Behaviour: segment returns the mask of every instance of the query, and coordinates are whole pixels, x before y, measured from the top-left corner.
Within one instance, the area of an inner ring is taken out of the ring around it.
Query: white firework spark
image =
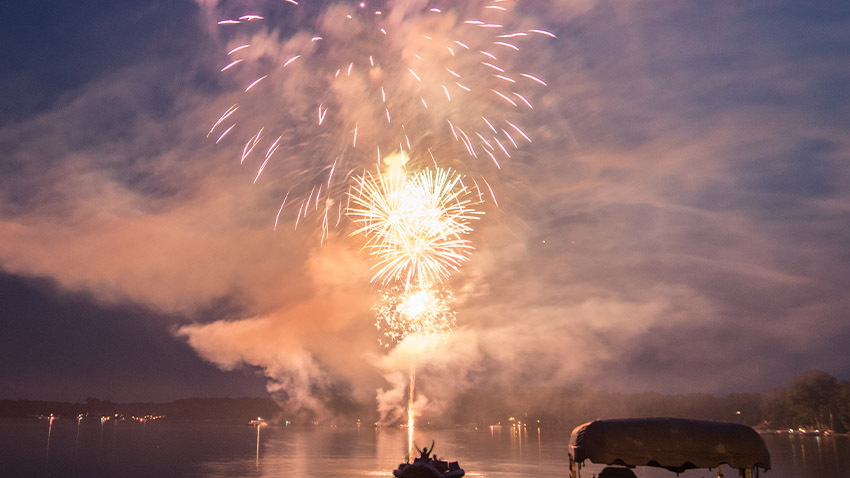
[[[352,234],[362,234],[367,238],[366,248],[376,261],[375,272],[372,280],[386,283],[402,281],[406,284],[431,284],[441,282],[468,260],[473,248],[468,236],[472,231],[471,222],[482,214],[473,208],[476,195],[462,184],[461,176],[450,170],[429,168],[408,176],[403,169],[374,174],[368,173],[356,178],[357,186],[352,188],[351,205],[346,214],[359,226]]]

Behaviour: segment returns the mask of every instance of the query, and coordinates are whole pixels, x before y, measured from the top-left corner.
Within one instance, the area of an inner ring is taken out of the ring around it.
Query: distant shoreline
[[[240,397],[242,398],[190,398],[161,403],[146,402],[126,403],[115,403],[107,400],[91,399],[81,403],[32,400],[0,400],[0,418],[28,418],[53,416],[59,418],[96,417],[140,418],[147,417],[166,417],[170,420],[236,422],[247,421],[258,416],[275,417],[282,415],[283,410],[279,404],[270,398]]]
[[[762,393],[731,393],[725,396],[716,396],[706,393],[664,394],[653,392],[618,393],[587,388],[543,387],[513,385],[461,390],[443,408],[423,410],[422,427],[490,426],[529,427],[543,426],[548,429],[566,429],[599,418],[627,418],[672,417],[742,424],[770,433],[839,434],[850,432],[850,381],[841,381],[821,371],[809,370],[798,375],[786,387],[774,387]],[[370,426],[379,421],[375,404],[356,402],[348,396],[318,397],[322,414],[290,407],[288,403],[267,397],[215,398],[190,398],[161,403],[144,402],[118,403],[90,397],[83,403],[30,400],[0,400],[0,417],[30,417],[45,416],[70,417],[87,416],[136,417],[155,416],[173,420],[229,422],[247,422],[261,417],[269,423],[345,425],[359,423]],[[386,426],[399,426],[399,421],[381,423]],[[407,405],[398,402],[399,409]]]

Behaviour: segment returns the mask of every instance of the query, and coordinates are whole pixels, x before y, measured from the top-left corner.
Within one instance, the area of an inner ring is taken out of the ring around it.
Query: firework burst
[[[388,348],[394,343],[400,342],[415,334],[421,337],[443,337],[451,332],[455,325],[456,314],[452,307],[454,297],[450,290],[431,287],[417,287],[406,289],[398,287],[382,290],[381,299],[375,307],[376,317],[375,326],[383,333],[384,339],[379,340],[380,345]]]
[[[417,2],[341,1],[337,3],[259,0],[246,7],[244,2],[224,2],[219,22],[222,35],[228,39],[227,55],[221,66],[223,76],[240,90],[233,104],[218,118],[208,135],[218,141],[238,141],[241,162],[256,167],[255,182],[273,170],[284,198],[278,217],[286,210],[294,211],[296,225],[306,218],[320,218],[322,237],[345,215],[342,201],[353,179],[373,160],[379,164],[387,153],[402,150],[419,163],[465,171],[493,195],[482,174],[500,167],[531,136],[522,128],[522,116],[533,108],[532,98],[547,82],[531,72],[528,56],[519,51],[523,45],[550,40],[551,33],[523,25],[516,15],[518,1],[468,2],[446,0]]]
[[[467,236],[472,231],[471,222],[479,217],[481,213],[473,209],[475,196],[462,182],[461,176],[448,169],[425,169],[407,177],[403,169],[391,169],[387,172],[374,174],[367,173],[356,179],[356,186],[352,189],[351,206],[346,213],[358,227],[352,234],[363,234],[367,239],[366,248],[376,261],[373,279],[382,283],[401,282],[405,284],[426,285],[441,282],[467,260],[473,248]]]

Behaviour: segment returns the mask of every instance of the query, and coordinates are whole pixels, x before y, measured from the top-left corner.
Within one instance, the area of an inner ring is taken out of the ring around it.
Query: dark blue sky
[[[48,279],[34,279],[4,274],[0,278],[0,304],[6,318],[3,329],[3,347],[0,351],[0,382],[4,398],[21,398],[51,400],[82,400],[89,396],[116,401],[169,400],[197,396],[261,396],[265,394],[264,380],[261,375],[248,371],[222,372],[213,365],[201,360],[187,344],[174,340],[168,326],[175,318],[157,314],[138,306],[127,304],[101,305],[85,294],[62,292]]]
[[[842,379],[850,378],[844,347],[850,334],[850,8],[842,2],[751,2],[732,4],[522,0],[512,18],[522,28],[541,26],[558,34],[514,62],[548,80],[522,121],[533,139],[498,171],[485,171],[500,200],[475,227],[473,260],[451,282],[459,299],[456,334],[423,374],[423,392],[439,405],[445,396],[428,382],[466,386],[526,382],[539,385],[592,386],[623,391],[706,392],[758,391],[788,382],[797,373],[816,367]],[[0,92],[0,398],[163,400],[191,396],[236,396],[265,394],[266,373],[270,390],[296,391],[301,405],[318,408],[314,395],[346,390],[365,403],[402,386],[403,352],[384,353],[376,346],[368,259],[344,223],[320,248],[311,225],[294,230],[295,215],[283,215],[277,232],[272,225],[283,195],[315,157],[349,142],[348,131],[311,132],[315,100],[300,93],[320,89],[330,78],[321,67],[347,52],[316,49],[288,68],[289,80],[266,80],[261,101],[239,97],[239,78],[220,73],[235,40],[217,21],[239,13],[276,10],[250,39],[263,48],[255,63],[278,64],[309,44],[313,29],[337,35],[334,1],[298,10],[256,2],[198,0],[165,2],[34,2],[8,5],[0,22]],[[205,136],[221,113],[238,101],[250,115],[239,120],[272,119],[284,131],[286,159],[275,160],[255,186],[256,164],[238,164],[243,144],[234,139],[217,146]],[[462,25],[424,23],[418,8],[400,2],[385,15],[402,31],[443,28],[447,35],[462,31]],[[346,110],[348,90],[335,90],[334,111],[354,118],[365,106]],[[388,42],[378,46],[402,56],[413,44]],[[355,36],[346,47],[357,54],[364,48]]]

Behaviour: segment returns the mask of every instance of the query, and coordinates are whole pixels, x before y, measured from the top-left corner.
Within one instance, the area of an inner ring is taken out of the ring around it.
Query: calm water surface
[[[51,429],[47,420],[25,419],[1,419],[0,424],[0,476],[138,477],[171,476],[222,477],[392,477],[391,472],[405,457],[406,431],[397,429],[306,427],[263,427],[257,438],[257,429],[251,426],[199,423],[177,423],[162,421],[144,423],[86,420],[79,424],[74,419],[56,419]],[[492,433],[488,430],[417,430],[417,441],[428,446],[434,438],[438,456],[459,460],[469,477],[511,478],[568,476],[566,461],[569,432],[530,428],[520,435],[507,429]],[[770,478],[850,478],[850,437],[808,437],[764,436],[771,454],[773,469],[761,476]],[[635,470],[638,477],[659,478],[677,476],[664,470],[646,468]],[[684,478],[716,478],[716,472],[694,470],[680,474]],[[591,478],[602,467],[586,466],[581,476]],[[733,470],[724,469],[727,478],[738,476]]]

